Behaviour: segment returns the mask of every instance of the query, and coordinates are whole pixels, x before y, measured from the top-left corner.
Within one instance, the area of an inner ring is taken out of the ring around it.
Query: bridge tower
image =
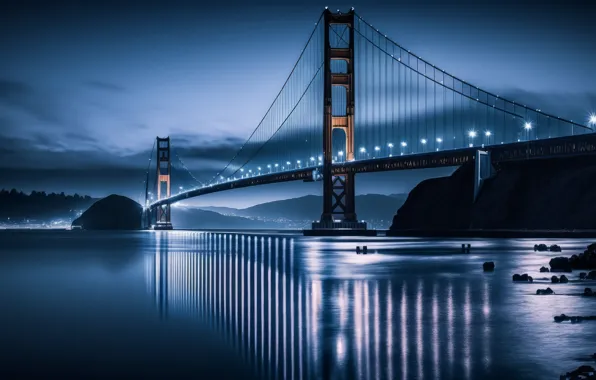
[[[344,228],[359,230],[366,230],[366,223],[358,222],[355,210],[355,176],[353,172],[346,171],[333,173],[332,168],[333,146],[332,141],[333,131],[340,128],[345,134],[345,156],[347,161],[354,161],[354,113],[355,109],[354,32],[354,10],[345,14],[335,13],[325,10],[324,16],[324,105],[323,140],[323,211],[319,222],[314,222],[312,226],[313,230]],[[346,94],[345,109],[333,109],[333,88],[340,87],[344,89]],[[331,39],[332,27],[341,30],[342,37]]]
[[[170,137],[163,138],[157,137],[156,151],[157,153],[156,194],[157,200],[171,197],[171,166],[170,143]],[[171,218],[171,208],[169,203],[156,207],[156,221],[154,229],[172,229]]]

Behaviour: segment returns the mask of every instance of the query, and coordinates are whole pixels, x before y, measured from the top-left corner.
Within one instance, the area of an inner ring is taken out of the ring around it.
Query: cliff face
[[[141,228],[141,222],[142,206],[136,202],[126,197],[117,195],[111,195],[96,202],[71,224],[74,226],[80,226],[86,230],[135,230]]]
[[[481,229],[528,229],[532,230],[549,229],[596,229],[596,219],[593,215],[596,204],[596,157],[586,156],[582,157],[537,160],[500,164],[494,177],[485,181],[476,202],[472,203],[473,191],[473,168],[471,164],[462,165],[452,176],[423,181],[411,192],[406,202],[398,211],[393,220],[391,230],[415,229],[428,230]]]

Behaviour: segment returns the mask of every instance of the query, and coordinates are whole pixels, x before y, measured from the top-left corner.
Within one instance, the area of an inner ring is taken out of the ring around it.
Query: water
[[[533,240],[465,240],[473,244],[471,254],[460,254],[461,240],[396,239],[386,238],[322,239],[280,234],[265,235],[188,232],[148,232],[126,233],[76,231],[0,231],[0,348],[0,378],[56,377],[235,378],[278,378],[515,379],[558,379],[558,375],[588,362],[596,340],[596,323],[555,324],[552,317],[561,313],[576,315],[596,315],[596,300],[562,294],[581,293],[588,283],[548,284],[546,279],[529,285],[511,282],[512,273],[528,273],[536,279],[548,277],[537,270],[557,254],[532,252]],[[562,246],[564,255],[581,250],[590,242],[577,240],[550,240]],[[558,295],[535,296],[536,289],[551,286]],[[495,273],[482,273],[483,261],[496,261]],[[371,255],[355,255],[355,245],[367,245]]]

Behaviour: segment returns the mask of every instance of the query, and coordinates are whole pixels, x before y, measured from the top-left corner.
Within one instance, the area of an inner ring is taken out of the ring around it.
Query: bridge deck
[[[363,160],[334,164],[332,170],[334,174],[347,172],[362,173],[458,166],[474,160],[475,152],[480,149],[490,151],[492,162],[496,163],[501,162],[592,154],[596,153],[596,134],[582,134],[580,135],[528,141],[482,147],[478,146],[470,148],[451,150],[443,150],[435,152]],[[248,178],[234,180],[191,190],[151,203],[151,208],[164,204],[171,204],[190,198],[222,191],[259,185],[302,180],[307,181],[312,180],[313,171],[318,167],[309,167],[290,171],[264,174]]]

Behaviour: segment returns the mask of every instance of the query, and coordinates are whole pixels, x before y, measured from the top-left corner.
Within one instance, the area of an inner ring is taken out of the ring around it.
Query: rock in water
[[[113,194],[96,202],[71,224],[74,226],[79,226],[83,229],[88,230],[137,230],[141,228],[142,206],[129,198]]]
[[[483,265],[483,270],[486,271],[493,271],[495,267],[495,266],[494,262],[485,262]]]

